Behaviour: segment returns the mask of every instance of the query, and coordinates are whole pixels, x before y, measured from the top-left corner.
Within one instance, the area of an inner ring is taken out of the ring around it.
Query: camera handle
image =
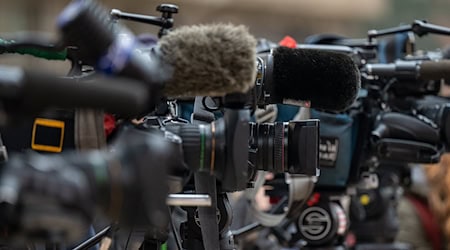
[[[110,14],[112,18],[117,19],[122,19],[139,22],[153,25],[160,26],[161,28],[158,34],[159,37],[161,37],[168,33],[173,26],[174,21],[172,15],[178,13],[178,6],[171,4],[162,4],[157,6],[156,10],[161,12],[161,17],[157,17],[145,15],[123,12],[119,10],[115,9],[111,10]]]
[[[449,36],[450,34],[450,28],[429,23],[425,21],[421,20],[415,20],[412,24],[406,25],[402,25],[397,27],[384,29],[380,30],[368,30],[368,40],[370,44],[373,40],[373,39],[378,37],[412,31],[412,32],[420,37],[429,34],[429,33],[434,34]]]

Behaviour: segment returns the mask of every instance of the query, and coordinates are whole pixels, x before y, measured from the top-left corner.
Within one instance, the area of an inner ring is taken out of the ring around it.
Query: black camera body
[[[417,117],[395,112],[385,112],[378,115],[374,125],[374,129],[371,134],[371,138],[376,156],[385,161],[419,163],[437,163],[442,153],[442,146],[441,139],[438,128],[428,123],[421,116]]]
[[[154,122],[161,117],[152,117],[139,127],[151,128],[155,125],[166,131],[166,136],[172,133],[180,138],[179,143],[183,153],[181,160],[189,170],[209,173],[215,176],[219,182],[223,191],[233,191],[245,189],[255,176],[258,169],[275,173],[282,173],[301,174],[309,176],[317,176],[319,172],[318,165],[319,121],[314,119],[302,121],[267,123],[259,124],[248,121],[246,117],[249,117],[248,110],[239,110],[225,109],[224,116],[209,124],[168,123]]]

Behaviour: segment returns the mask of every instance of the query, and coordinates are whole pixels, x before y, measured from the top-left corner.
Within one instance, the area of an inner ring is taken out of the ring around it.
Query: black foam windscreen
[[[273,73],[273,94],[275,98],[281,101],[287,99],[297,101],[310,101],[313,108],[322,109],[330,111],[341,111],[349,107],[355,99],[360,86],[360,74],[356,65],[348,55],[340,53],[318,50],[293,49],[285,47],[277,47],[273,53],[274,60]]]

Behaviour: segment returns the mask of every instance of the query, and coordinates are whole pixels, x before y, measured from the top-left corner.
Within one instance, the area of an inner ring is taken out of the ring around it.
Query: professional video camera
[[[122,226],[146,225],[154,237],[167,237],[168,213],[166,203],[168,192],[167,174],[181,167],[172,157],[181,153],[180,148],[169,140],[158,130],[144,132],[133,129],[125,129],[107,152],[94,151],[81,153],[66,153],[58,155],[44,155],[33,153],[15,155],[3,165],[0,184],[1,202],[1,226],[9,235],[1,240],[13,245],[33,240],[57,243],[72,243],[80,240],[95,214],[95,208],[99,208]],[[148,164],[151,162],[158,162],[158,164]]]
[[[311,117],[321,120],[320,157],[321,174],[311,198],[303,208],[303,212],[294,223],[285,222],[282,226],[271,228],[272,235],[276,235],[282,245],[312,248],[330,247],[335,250],[343,247],[349,229],[356,238],[359,249],[408,249],[406,245],[392,243],[398,229],[398,222],[396,218],[396,206],[400,193],[400,186],[408,182],[408,163],[436,163],[448,144],[447,133],[447,108],[446,99],[433,96],[438,93],[442,79],[447,78],[449,72],[446,61],[437,53],[429,53],[425,56],[414,55],[414,45],[409,33],[399,38],[403,43],[397,48],[384,40],[374,41],[375,32],[371,30],[369,42],[361,40],[347,39],[338,36],[320,35],[307,39],[322,45],[297,45],[297,47],[321,46],[324,50],[338,50],[342,53],[351,54],[361,69],[362,87],[357,100],[351,108],[340,114],[334,114],[312,110]],[[402,54],[412,53],[401,61],[391,63],[386,60],[393,60],[391,54],[385,54],[392,46]],[[426,29],[430,32],[438,26],[416,21],[409,28],[414,27],[415,31]],[[294,224],[297,233],[291,236],[292,224]],[[350,213],[350,219],[345,215]]]
[[[242,36],[242,30],[233,30],[228,26],[218,26],[169,33],[160,41],[160,45],[150,52],[150,59],[142,57],[129,41],[134,40],[131,35],[123,33],[111,33],[111,29],[120,30],[117,25],[111,26],[98,6],[89,1],[77,1],[72,3],[60,17],[59,24],[62,31],[62,43],[57,43],[51,50],[59,50],[68,47],[76,47],[74,54],[83,64],[94,66],[96,70],[109,72],[133,78],[140,82],[131,83],[127,78],[127,87],[121,86],[119,82],[107,86],[104,81],[96,79],[90,86],[81,81],[73,88],[74,79],[58,80],[49,76],[35,75],[18,69],[4,68],[4,72],[13,72],[16,77],[4,79],[14,91],[2,91],[6,114],[11,115],[23,111],[35,111],[48,106],[76,107],[80,106],[103,108],[126,117],[132,117],[151,110],[160,102],[161,89],[164,82],[165,96],[183,96],[185,91],[199,95],[222,95],[234,92],[244,92],[255,83],[255,55],[249,50],[242,53],[231,53],[238,56],[220,65],[235,65],[229,68],[233,75],[227,75],[224,82],[213,73],[207,76],[194,75],[184,78],[185,68],[177,59],[176,53],[170,54],[178,48],[183,52],[187,50],[173,45],[186,44],[186,37],[204,33],[222,36],[221,31],[231,31],[235,43],[230,47],[241,47],[242,43],[254,46],[247,36]],[[239,95],[227,95],[223,101],[225,109],[223,118],[205,125],[193,124],[167,124],[162,127],[170,143],[177,142],[184,152],[184,156],[174,157],[174,162],[187,163],[188,169],[198,172],[204,172],[219,180],[222,191],[243,190],[247,185],[249,171],[252,176],[258,168],[276,172],[287,172],[316,176],[318,125],[317,121],[265,124],[250,124],[250,111],[243,109],[247,100]],[[272,94],[269,102],[277,102],[286,99],[293,99],[297,101],[312,100],[310,105],[325,109],[331,107],[329,103],[321,104],[317,95],[321,95],[315,88],[312,93],[300,85],[292,87],[301,92],[304,96],[293,96],[279,91],[285,91],[283,83],[300,80],[298,76],[294,76],[292,70],[283,64],[302,56],[301,65],[295,64],[307,72],[312,71],[306,66],[313,64],[307,60],[321,54],[307,54],[292,50],[278,49],[267,55],[273,58],[273,69],[269,62],[257,58],[259,72],[256,91],[251,95],[267,98],[268,94]],[[321,60],[334,63],[334,71],[329,75],[329,79],[338,80],[325,82],[344,85],[341,92],[337,96],[333,91],[332,97],[338,97],[333,108],[341,109],[351,101],[358,87],[359,77],[349,58],[333,54],[325,54]],[[54,159],[61,165],[67,164],[92,166],[92,163],[55,157],[47,157],[35,156],[31,160],[42,161],[45,166]],[[27,45],[43,48],[42,44],[35,44],[18,40],[14,43],[1,44],[3,49],[10,52]],[[203,80],[198,86],[184,86],[184,91],[177,85],[169,85],[188,79],[198,81],[206,78],[208,85]],[[22,175],[22,172],[33,172],[35,168],[23,168],[17,173],[11,170],[11,175]],[[165,169],[172,165],[158,160],[158,167]],[[194,60],[187,63],[197,66],[206,64]],[[32,228],[27,232],[45,231],[45,228]],[[263,161],[269,151],[268,159],[274,161],[259,165]],[[88,42],[85,35],[81,36],[80,29],[90,34]],[[250,152],[251,168],[246,165]],[[88,96],[83,96],[83,91],[90,91]],[[5,169],[13,168],[12,165],[6,164]],[[157,136],[154,143],[159,142],[161,138]],[[147,128],[152,135],[155,129]],[[172,80],[166,80],[171,77],[172,72],[175,76]],[[23,164],[34,166],[31,161]],[[239,36],[246,41],[235,40]],[[211,86],[209,82],[214,82],[218,85]],[[165,153],[160,157],[167,157],[169,153]],[[19,159],[15,161],[18,165],[22,163]],[[211,56],[213,62],[219,59]],[[224,49],[225,53],[230,53],[229,49]],[[316,67],[313,72],[320,72]],[[208,45],[217,48],[216,44]],[[337,57],[334,61],[328,58]],[[347,65],[344,69],[339,65]],[[42,89],[44,83],[49,84]],[[58,97],[51,99],[47,96]],[[240,60],[241,65],[235,63]],[[230,86],[230,82],[237,85]]]
[[[116,40],[120,40],[122,33],[118,32],[118,34],[109,32],[110,29],[121,30],[117,23],[111,26],[104,15],[98,13],[103,13],[97,5],[90,1],[78,1],[70,5],[60,18],[60,24],[63,35],[63,44],[57,47],[72,46],[76,45],[78,49],[75,55],[85,64],[96,66],[96,69],[102,70],[102,65],[98,66],[101,59],[104,64],[109,64],[104,60],[109,60],[110,63],[114,62],[101,54]],[[20,103],[21,105],[14,105],[12,111],[25,111],[34,110],[49,106],[90,106],[101,107],[104,103],[104,97],[102,101],[98,101],[99,97],[92,96],[88,98],[79,100],[74,100],[75,98],[66,99],[70,97],[70,93],[75,90],[67,91],[68,93],[64,93],[63,89],[70,88],[71,81],[68,79],[66,84],[59,83],[54,85],[50,80],[49,86],[45,88],[53,89],[57,86],[63,86],[52,93],[48,93],[47,95],[59,94],[60,98],[56,99],[51,99],[46,102],[45,98],[39,98],[38,102],[33,100],[31,108],[31,101],[24,102],[23,100],[33,98],[33,94],[38,95],[40,94],[45,95],[46,90],[36,93],[45,81],[47,79],[37,79],[43,77],[39,75],[27,75],[28,73],[17,69],[18,78],[14,82],[14,86],[18,90],[3,98],[8,113],[8,107],[13,106],[7,101],[12,99],[14,104]],[[150,109],[162,100],[158,98],[154,98],[159,92],[158,87],[152,88],[160,83],[153,82],[159,75],[163,75],[167,72],[154,72],[160,68],[166,68],[170,66],[162,66],[157,63],[145,64],[146,68],[138,62],[145,60],[141,57],[132,55],[128,63],[123,63],[126,67],[139,68],[142,72],[138,74],[130,73],[132,78],[149,82],[144,88],[150,88],[147,93],[151,96],[145,101],[142,96],[136,99],[140,101],[131,102],[131,104],[124,103],[120,103],[113,107],[109,105],[105,108],[114,113],[118,113],[122,116],[131,117],[145,111],[145,109]],[[197,85],[187,91],[197,94],[211,94],[221,95],[233,92],[246,90],[251,86],[255,85],[254,77],[256,76],[256,73],[252,75],[254,64],[255,57],[251,58],[253,48],[244,48],[243,54],[250,57],[248,61],[244,61],[239,55],[231,58],[233,62],[241,60],[242,62],[241,66],[231,65],[218,55],[210,55],[210,57],[218,56],[213,59],[222,60],[221,65],[227,64],[230,66],[226,69],[240,74],[240,77],[233,77],[229,75],[223,76],[227,80],[235,82],[235,85],[239,85],[238,81],[245,81],[245,86],[231,86],[230,83],[219,82],[214,84],[202,82],[205,86],[201,86]],[[166,53],[164,58],[156,57],[156,50],[169,50],[165,46],[176,43],[180,40],[193,35],[197,35],[203,33],[207,35],[226,36],[219,33],[226,30],[231,31],[232,27],[226,26],[216,26],[208,29],[208,27],[198,30],[188,29],[182,30],[177,34],[169,34],[160,40],[160,46],[154,51],[150,52],[152,58],[150,61],[146,60],[145,62],[152,62],[160,60],[177,61],[178,58],[172,57]],[[94,41],[102,41],[106,44],[96,44],[84,45],[85,42],[83,37],[77,36],[77,28],[88,26],[93,29],[96,28],[96,32],[92,31],[99,38]],[[229,36],[247,35],[241,39],[234,37],[234,41],[231,42],[231,46],[244,45],[252,45],[252,39],[248,34],[238,33],[242,30],[234,29],[235,34]],[[270,89],[275,88],[271,84],[267,83],[267,79],[272,79],[276,74],[269,72],[263,72],[265,76],[259,75],[258,85]],[[288,134],[300,131],[299,126],[291,125],[289,129],[285,126],[277,126],[276,133],[280,135],[285,135],[289,138]],[[18,40],[10,44],[2,44],[6,51],[10,51],[19,48],[23,49],[23,47],[32,42],[22,43]],[[275,58],[283,56],[286,57],[294,57],[298,55],[289,55],[290,51],[275,52]],[[169,83],[165,83],[165,88],[175,89],[181,86],[170,85],[175,81],[181,82],[181,79],[172,79]],[[178,90],[168,90],[163,94],[171,96],[179,96],[182,91]],[[174,75],[181,74],[180,65],[173,65]],[[186,128],[179,130],[182,135],[185,131],[192,130],[194,126],[188,125],[182,127]],[[93,87],[98,87],[97,94],[101,94],[101,87],[109,87],[101,84],[92,84]],[[266,64],[264,62],[257,67],[262,70],[267,69]],[[231,105],[241,105],[239,101],[233,100],[231,102],[227,101]],[[181,47],[171,46],[171,50],[184,50]],[[252,131],[256,132],[259,131],[259,126],[254,125]],[[266,97],[273,93],[265,89],[264,93]],[[142,87],[133,86],[129,89],[139,88],[138,92],[142,92]],[[217,80],[217,76],[207,75],[214,80]],[[127,75],[127,69],[119,74]],[[343,94],[350,95],[354,93],[348,91]],[[249,128],[245,130],[245,134],[249,134],[250,130]],[[73,9],[78,11],[75,14],[69,11]],[[209,46],[217,46],[210,41],[209,41]],[[222,124],[216,124],[219,128],[225,126]],[[188,63],[198,63],[194,59]],[[128,39],[133,40],[132,36],[128,34]],[[193,79],[198,80],[196,76],[189,76]],[[241,71],[235,68],[246,68]],[[80,25],[86,22],[90,25]],[[273,68],[280,70],[281,66]],[[272,130],[269,128],[269,138]],[[281,59],[275,61],[277,62],[282,63]],[[12,70],[5,67],[5,71]],[[297,146],[294,146],[292,150],[296,150]],[[215,34],[213,29],[218,29]],[[315,172],[308,169],[309,173]],[[67,12],[73,14],[68,16]],[[258,56],[258,59],[261,63],[261,59]],[[251,73],[245,76],[244,73]],[[225,132],[218,131],[218,134]],[[121,88],[118,92],[123,92]],[[276,96],[275,91],[272,96]],[[314,93],[304,93],[313,95]],[[248,138],[248,136],[243,136],[243,138]],[[240,184],[240,189],[244,186]],[[341,59],[342,60],[346,60],[346,57]],[[22,74],[26,77],[21,78]],[[269,140],[275,140],[274,137]],[[82,85],[83,88],[88,86]],[[187,42],[183,42],[184,46]],[[110,65],[111,67],[118,65]],[[118,73],[117,70],[113,73]],[[182,88],[187,88],[187,85]],[[276,146],[278,151],[279,146]],[[294,168],[289,171],[294,171]],[[228,46],[229,44],[221,46]],[[289,159],[286,164],[290,162]],[[117,51],[121,50],[116,48]],[[162,78],[168,78],[168,76]],[[210,90],[204,90],[205,88]],[[117,99],[121,99],[119,96]],[[277,145],[277,141],[274,145]],[[297,145],[296,143],[291,145]],[[244,66],[244,64],[249,64]],[[305,160],[304,162],[309,162]]]
[[[361,70],[363,80],[362,85],[367,91],[365,100],[360,101],[368,107],[366,111],[370,115],[369,129],[366,134],[368,140],[363,153],[356,151],[360,159],[357,164],[365,170],[365,176],[369,177],[362,180],[375,180],[373,185],[366,181],[358,185],[350,207],[351,223],[350,231],[357,236],[357,249],[409,249],[404,245],[393,243],[398,229],[398,221],[396,215],[396,207],[401,191],[401,185],[407,185],[410,180],[408,173],[408,163],[437,163],[448,143],[447,137],[446,110],[445,98],[436,97],[443,80],[448,77],[447,61],[436,53],[429,53],[425,56],[415,54],[411,34],[397,34],[396,41],[403,41],[394,54],[404,55],[403,61],[398,60],[391,64],[387,59],[392,56],[383,55],[383,51],[379,51],[379,64],[374,61],[362,65]],[[419,21],[415,21],[412,26],[415,32],[425,29],[431,31],[439,28],[441,32],[446,29],[449,35],[448,29]],[[384,34],[384,31],[377,32],[371,31],[369,35],[369,42],[374,33]],[[385,44],[384,48],[389,47]]]
[[[434,163],[438,162],[442,153],[448,150],[448,128],[446,110],[447,102],[446,98],[436,96],[448,75],[447,61],[440,52],[417,53],[412,49],[399,60],[382,64],[368,64],[361,70],[363,75],[367,75],[367,81],[370,86],[378,85],[384,92],[380,99],[384,100],[388,112],[380,113],[375,122],[371,137],[379,162],[377,173],[380,178],[379,187],[375,189],[359,188],[355,204],[362,202],[357,199],[368,196],[373,200],[363,206],[367,216],[362,220],[352,220],[352,231],[355,232],[360,249],[370,249],[374,246],[384,249],[409,249],[405,246],[398,246],[394,241],[398,231],[399,223],[397,219],[397,205],[400,199],[402,190],[411,187],[411,170],[408,163]],[[419,21],[415,21],[411,26],[414,33],[420,36],[424,34],[419,30],[426,30],[431,33],[450,34],[448,28]],[[372,231],[372,235],[366,234],[359,229],[366,228]],[[386,183],[382,178],[390,180]],[[374,202],[382,205],[374,206]],[[379,228],[388,229],[383,231]]]

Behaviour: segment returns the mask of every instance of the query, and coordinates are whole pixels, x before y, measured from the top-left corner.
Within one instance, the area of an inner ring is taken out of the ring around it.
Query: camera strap
[[[207,173],[195,173],[194,176],[196,193],[203,194],[208,194],[211,198],[211,207],[198,207],[198,216],[204,248],[206,250],[213,250],[220,249],[219,238],[219,233],[217,213],[217,198],[216,181],[215,176],[210,175]],[[198,124],[211,123],[214,119],[214,115],[210,112],[204,109],[204,106],[202,102],[203,97],[197,96],[195,100],[193,112],[191,118],[191,122],[194,124]]]

